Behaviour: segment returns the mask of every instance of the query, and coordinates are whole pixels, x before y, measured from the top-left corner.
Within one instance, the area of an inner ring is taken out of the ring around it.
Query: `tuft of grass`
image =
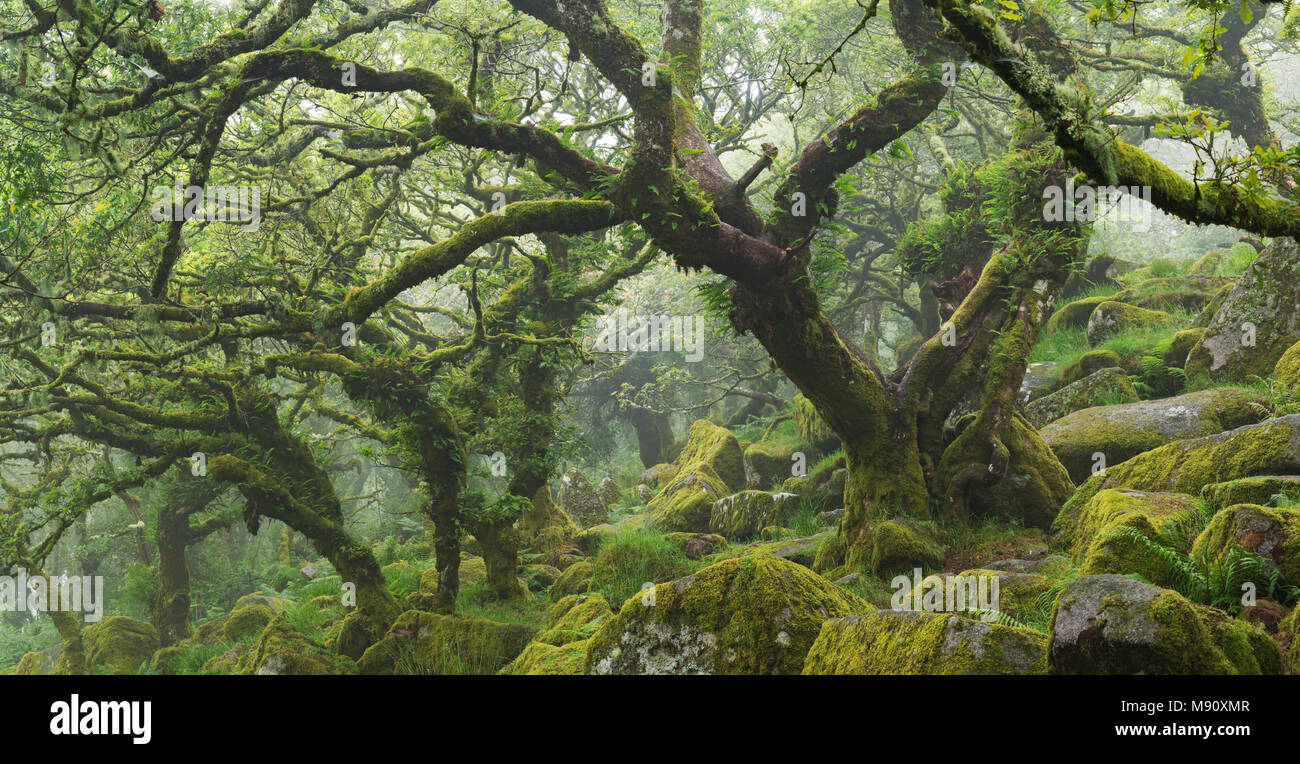
[[[641,589],[644,583],[660,583],[682,577],[692,572],[695,566],[685,555],[684,551],[655,530],[642,528],[621,532],[604,543],[593,561],[592,589],[601,592],[615,609]]]
[[[501,623],[523,624],[535,628],[540,628],[544,623],[548,604],[530,591],[520,598],[514,600],[502,601],[494,598],[490,588],[485,582],[461,588],[457,596],[456,612],[462,615],[483,618]]]

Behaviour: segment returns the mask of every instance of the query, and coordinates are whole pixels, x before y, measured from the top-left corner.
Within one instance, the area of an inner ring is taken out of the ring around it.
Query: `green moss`
[[[549,595],[552,600],[558,600],[564,597],[588,591],[595,569],[590,561],[578,561],[565,568],[550,589]]]
[[[546,630],[536,636],[535,641],[557,646],[589,639],[613,614],[608,602],[598,593],[565,596],[548,611],[546,619]]]
[[[1135,329],[1171,323],[1174,319],[1168,312],[1147,309],[1112,300],[1099,303],[1089,317],[1086,334],[1089,344],[1095,346],[1112,336]]]
[[[533,642],[527,645],[517,658],[499,672],[503,675],[580,675],[584,673],[590,640],[585,640],[557,646],[540,642]]]
[[[1275,496],[1283,495],[1293,502],[1300,499],[1300,475],[1260,475],[1207,485],[1201,490],[1201,496],[1206,502],[1215,507],[1224,508],[1238,504],[1251,504],[1264,505],[1272,503]]]
[[[691,427],[685,446],[675,461],[677,472],[675,480],[679,480],[686,474],[700,464],[707,465],[715,476],[732,492],[744,489],[746,484],[743,456],[738,441],[729,431],[706,420],[697,420]]]
[[[400,616],[383,639],[368,649],[358,663],[362,674],[495,674],[517,657],[535,634],[535,630],[520,624],[504,624],[482,618],[432,614],[411,609]]]
[[[647,505],[650,524],[663,531],[708,532],[714,502],[732,493],[724,481],[706,464],[700,463],[682,472]]]
[[[331,675],[356,673],[356,665],[351,659],[333,652],[314,642],[295,630],[283,615],[277,615],[264,630],[255,648],[239,660],[239,673],[266,675]]]
[[[275,615],[271,608],[261,603],[250,603],[232,611],[226,619],[221,632],[227,640],[234,642],[251,635],[260,634]]]
[[[797,431],[801,439],[809,445],[815,448],[826,450],[833,447],[838,438],[821,417],[810,400],[801,394],[797,394],[793,399],[794,415]]]
[[[1167,491],[1197,495],[1207,485],[1255,475],[1300,473],[1300,450],[1295,444],[1300,442],[1300,415],[1289,415],[1209,436],[1178,441],[1138,455],[1120,464],[1108,467],[1104,475],[1094,475],[1081,485],[1062,510],[1063,515],[1072,514],[1103,488],[1122,487],[1144,491]]]
[[[1027,674],[1046,674],[1047,636],[1037,632],[945,614],[910,611],[881,610],[866,615],[828,620],[808,653],[802,674],[914,675]]]
[[[618,614],[592,638],[586,673],[609,674],[795,674],[801,671],[806,653],[826,619],[868,611],[872,606],[799,565],[768,555],[739,557],[714,564],[688,577],[661,585],[627,599]]]
[[[116,674],[134,674],[140,666],[148,660],[159,647],[159,638],[156,630],[152,625],[122,616],[111,616],[83,629],[82,638],[86,654],[86,670],[92,672],[98,667],[104,667]]]
[[[1275,381],[1293,390],[1300,388],[1300,341],[1286,349],[1280,357],[1274,367],[1272,375]]]
[[[913,523],[900,520],[888,520],[876,525],[873,532],[871,567],[876,576],[885,576],[902,571],[909,571],[915,567],[928,569],[940,566],[943,561],[943,546],[935,539],[930,537]]]
[[[1241,504],[1219,511],[1193,543],[1193,553],[1206,552],[1219,559],[1232,547],[1240,547],[1273,560],[1285,581],[1292,583],[1300,582],[1300,509],[1276,508],[1247,504]]]

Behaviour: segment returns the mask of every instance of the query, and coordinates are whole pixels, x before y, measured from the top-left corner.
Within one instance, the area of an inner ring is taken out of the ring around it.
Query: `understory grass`
[[[599,591],[615,609],[641,589],[644,583],[657,584],[687,575],[695,570],[695,564],[687,558],[683,550],[668,540],[658,531],[643,528],[628,530],[618,533],[602,545],[593,562],[592,590]]]

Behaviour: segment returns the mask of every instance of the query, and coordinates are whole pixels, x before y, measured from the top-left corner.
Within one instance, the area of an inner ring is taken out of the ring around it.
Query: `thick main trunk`
[[[669,418],[666,413],[637,408],[630,413],[630,419],[636,431],[640,458],[646,469],[668,461],[668,452],[673,442],[673,435]]]
[[[158,576],[158,589],[153,610],[153,622],[158,632],[162,646],[169,646],[188,638],[190,631],[190,614],[191,606],[190,581],[186,555],[186,549],[189,542],[189,520],[179,507],[167,503],[160,509],[157,520]]]
[[[494,597],[501,600],[509,600],[521,597],[526,593],[517,576],[518,559],[520,544],[519,535],[513,526],[513,519],[494,522],[478,522],[474,523],[475,537],[480,543],[487,572],[487,583]]]

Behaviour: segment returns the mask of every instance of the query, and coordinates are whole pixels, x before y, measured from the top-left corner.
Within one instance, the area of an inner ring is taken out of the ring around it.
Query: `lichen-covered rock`
[[[1089,344],[1095,346],[1112,336],[1134,329],[1171,323],[1173,319],[1171,315],[1163,311],[1151,310],[1111,300],[1098,304],[1089,317],[1086,332],[1086,337]]]
[[[1117,465],[1108,466],[1104,475],[1094,475],[1081,485],[1062,510],[1063,515],[1089,501],[1099,491],[1106,488],[1121,487],[1144,491],[1168,491],[1197,495],[1207,485],[1258,475],[1300,474],[1300,414],[1292,414],[1209,436],[1178,441],[1138,455]]]
[[[260,634],[274,617],[274,610],[263,604],[254,602],[232,610],[223,625],[223,634],[227,640],[234,642],[251,635]]]
[[[688,577],[660,585],[629,598],[617,615],[592,638],[585,671],[590,674],[797,674],[802,670],[804,658],[825,620],[872,610],[869,604],[799,565],[768,555],[750,555],[727,560],[705,568]]]
[[[746,490],[720,499],[713,505],[709,525],[709,531],[734,539],[746,539],[757,535],[766,526],[780,524],[793,515],[799,508],[799,497],[790,493],[772,493],[756,490]]]
[[[1224,284],[1201,310],[1193,322],[1193,327],[1204,330],[1214,318],[1225,301],[1235,288],[1236,280]]]
[[[1275,496],[1281,495],[1292,501],[1300,500],[1300,475],[1259,475],[1207,485],[1201,491],[1202,498],[1213,507],[1224,508],[1237,504],[1251,504],[1266,505],[1272,503]]]
[[[1130,528],[1153,540],[1167,524],[1188,521],[1198,511],[1194,497],[1183,494],[1109,489],[1099,492],[1088,502],[1061,514],[1053,527],[1056,532],[1055,541],[1081,566],[1080,573],[1084,575],[1125,574],[1135,573],[1158,585],[1168,585],[1174,582],[1166,580],[1167,570],[1157,555],[1139,541],[1120,535],[1123,528]]]
[[[550,589],[549,596],[552,601],[557,601],[566,596],[578,594],[588,591],[594,571],[593,565],[587,561],[580,561],[574,563],[563,570]]]
[[[1026,419],[1036,427],[1040,428],[1075,411],[1098,406],[1117,403],[1130,403],[1138,401],[1139,397],[1131,379],[1124,370],[1117,366],[1101,370],[1027,404],[1024,410]]]
[[[135,674],[141,664],[148,660],[160,646],[157,631],[152,625],[123,616],[110,616],[83,629],[82,638],[86,654],[85,667],[90,673],[97,667],[106,667],[116,674]]]
[[[887,520],[876,525],[873,530],[871,568],[876,575],[883,576],[902,571],[911,571],[914,567],[931,568],[940,566],[943,561],[944,546],[916,524],[906,520]]]
[[[575,468],[567,469],[561,479],[561,486],[557,494],[557,501],[567,515],[582,529],[608,521],[608,509],[584,474]]]
[[[623,489],[616,481],[609,477],[606,477],[601,480],[596,489],[596,493],[606,507],[616,507],[621,503],[623,495]]]
[[[793,450],[786,446],[763,442],[751,444],[743,453],[747,487],[753,489],[768,489],[791,476],[792,456]]]
[[[1050,664],[1053,672],[1075,674],[1197,674],[1276,673],[1280,667],[1275,646],[1264,631],[1192,603],[1174,591],[1151,586],[1122,575],[1080,576],[1066,585],[1059,599],[1051,631]]]
[[[262,675],[335,675],[356,673],[356,665],[350,658],[336,653],[312,641],[292,627],[283,615],[277,615],[264,630],[255,648],[239,660],[239,673]]]
[[[726,538],[718,534],[673,532],[663,535],[666,540],[682,549],[688,559],[697,560],[703,557],[726,548],[728,542]]]
[[[793,414],[797,433],[803,441],[817,449],[827,452],[832,451],[839,447],[839,439],[822,418],[811,401],[801,394],[796,394],[793,400]]]
[[[808,653],[802,673],[810,675],[935,675],[1046,674],[1047,636],[1038,632],[946,614],[907,610],[879,610],[868,614],[828,620]]]
[[[1275,508],[1249,504],[1238,504],[1218,512],[1193,543],[1193,553],[1207,553],[1216,559],[1222,559],[1231,547],[1239,547],[1271,560],[1286,582],[1300,582],[1300,511],[1287,508]]]
[[[390,628],[386,636],[367,650],[357,664],[362,674],[495,674],[516,658],[533,638],[536,630],[521,624],[500,623],[483,618],[433,614],[421,611],[411,610],[403,613]]]
[[[1116,352],[1109,350],[1094,350],[1084,354],[1078,359],[1062,368],[1060,376],[1060,385],[1067,385],[1080,380],[1104,368],[1123,367],[1124,359]]]
[[[1042,437],[1076,482],[1082,482],[1092,474],[1095,467],[1115,465],[1137,455],[1172,442],[1214,434],[1259,421],[1262,415],[1257,405],[1262,402],[1258,395],[1236,388],[1219,388],[1190,393],[1172,398],[1089,408],[1073,412],[1041,428]],[[1098,452],[1105,462],[1097,461]]]
[[[1188,375],[1209,374],[1217,378],[1245,381],[1252,375],[1264,377],[1270,374],[1285,351],[1300,340],[1300,246],[1292,238],[1280,237],[1271,242],[1247,268],[1207,325],[1205,335],[1189,354],[1185,368]]]

